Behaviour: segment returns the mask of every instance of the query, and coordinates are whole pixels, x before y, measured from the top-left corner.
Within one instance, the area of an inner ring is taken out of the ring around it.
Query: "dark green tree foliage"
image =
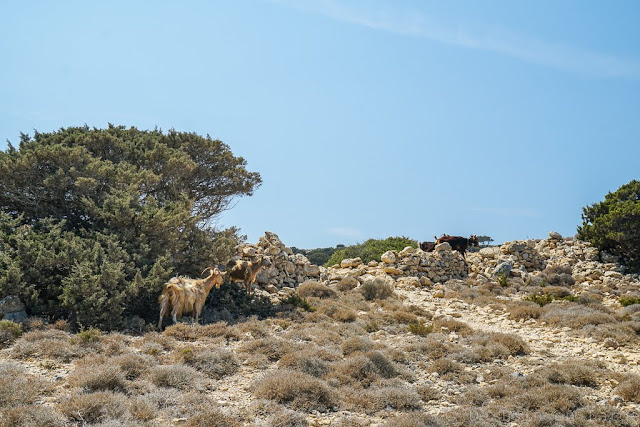
[[[305,249],[301,249],[293,247],[292,246],[291,250],[295,253],[300,253],[304,255],[312,264],[319,265],[324,265],[338,248],[325,248]]]
[[[226,261],[240,237],[237,229],[218,230],[207,224],[226,208],[236,196],[250,195],[261,182],[259,174],[246,171],[244,158],[234,156],[226,144],[194,133],[147,131],[110,125],[108,129],[68,128],[50,133],[36,133],[33,138],[23,134],[17,149],[10,145],[6,152],[0,152],[0,297],[13,293],[25,301],[30,313],[55,318],[66,317],[85,326],[116,327],[124,316],[136,314],[150,319],[157,313],[156,300],[162,286],[171,275],[180,274],[198,277],[204,268]]]
[[[401,250],[408,246],[417,248],[417,241],[404,237],[390,237],[385,239],[370,239],[361,244],[349,246],[336,250],[331,256],[325,265],[329,266],[340,263],[343,259],[360,257],[364,263],[374,260],[379,261],[382,254],[389,250]]]
[[[583,208],[582,218],[583,222],[578,228],[578,238],[588,241],[601,250],[605,250],[615,255],[620,256],[629,269],[636,272],[640,271],[640,181],[634,180],[619,188],[616,192],[607,194],[604,201]]]

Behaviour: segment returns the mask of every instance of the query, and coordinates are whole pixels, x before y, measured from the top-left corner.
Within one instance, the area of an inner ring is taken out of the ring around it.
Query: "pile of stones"
[[[255,283],[273,294],[283,287],[293,287],[308,280],[324,280],[326,273],[326,268],[312,264],[303,254],[294,254],[291,248],[287,247],[276,234],[267,231],[264,236],[260,237],[257,244],[242,244],[237,247],[235,259],[240,259],[251,261],[262,255],[268,256],[271,261],[271,266],[264,268],[258,273]]]
[[[330,282],[337,282],[347,276],[354,276],[361,282],[367,280],[372,276],[389,276],[397,282],[417,286],[429,286],[436,282],[445,282],[450,279],[461,279],[467,276],[467,266],[461,254],[452,250],[448,242],[436,246],[434,252],[427,252],[411,247],[407,247],[401,251],[391,250],[382,254],[380,262],[372,261],[365,266],[360,258],[348,259],[343,260],[340,265],[332,266],[328,271],[328,278]]]

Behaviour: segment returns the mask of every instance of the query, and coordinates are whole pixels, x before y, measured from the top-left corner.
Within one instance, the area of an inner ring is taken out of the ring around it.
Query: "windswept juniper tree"
[[[588,241],[601,250],[605,250],[613,254],[621,257],[623,262],[628,266],[630,271],[640,272],[640,181],[634,180],[620,187],[617,191],[607,194],[604,201],[583,208],[582,225],[578,227],[578,238]]]
[[[246,170],[245,159],[235,156],[224,142],[190,133],[157,130],[147,131],[110,125],[107,129],[75,127],[48,133],[22,134],[18,148],[10,144],[6,152],[0,152],[0,298],[10,294],[18,295],[32,314],[55,318],[66,318],[77,324],[109,329],[118,326],[126,315],[139,315],[150,320],[155,316],[157,295],[166,279],[176,273],[198,276],[203,269],[226,259],[241,238],[235,228],[219,230],[211,225],[216,216],[228,208],[236,197],[250,195],[261,183],[260,174]]]

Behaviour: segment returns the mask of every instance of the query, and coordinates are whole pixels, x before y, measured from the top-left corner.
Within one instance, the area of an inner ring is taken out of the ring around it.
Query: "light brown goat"
[[[232,282],[243,282],[246,288],[247,294],[251,294],[251,286],[254,282],[258,273],[262,267],[267,267],[271,265],[271,262],[268,257],[261,255],[253,261],[235,260],[231,260],[227,266],[231,269],[227,272],[228,279]]]
[[[160,312],[158,328],[162,329],[162,320],[167,314],[170,307],[174,325],[177,321],[177,318],[182,316],[183,313],[191,313],[191,318],[197,323],[206,299],[214,284],[218,289],[224,280],[223,275],[219,269],[209,267],[202,272],[204,273],[207,269],[211,270],[210,275],[203,279],[193,279],[181,277],[174,277],[167,283],[158,299],[160,307]]]

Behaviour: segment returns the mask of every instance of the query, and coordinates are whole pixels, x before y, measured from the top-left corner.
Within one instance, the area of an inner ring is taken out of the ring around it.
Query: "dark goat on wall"
[[[451,236],[444,233],[441,237],[436,240],[436,244],[440,244],[446,242],[450,244],[453,250],[460,252],[465,258],[465,254],[467,247],[472,246],[479,247],[479,242],[476,235],[471,235],[468,239],[461,236]]]

